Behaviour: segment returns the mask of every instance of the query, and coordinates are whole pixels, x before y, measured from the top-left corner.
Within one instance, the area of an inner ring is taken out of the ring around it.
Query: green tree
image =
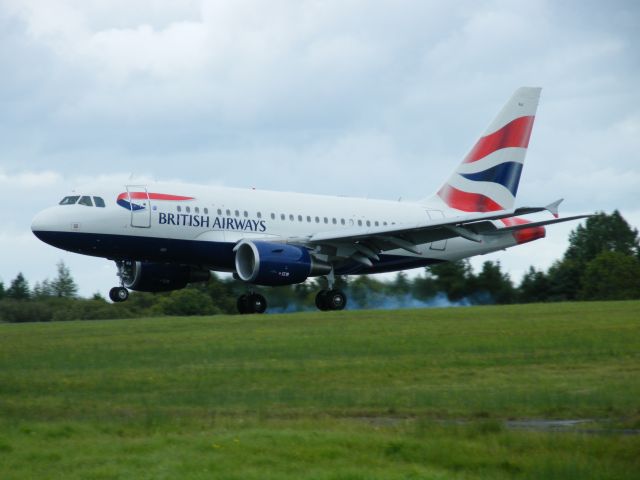
[[[518,301],[523,303],[542,302],[548,301],[550,296],[550,288],[549,281],[545,272],[536,270],[534,267],[530,267],[528,271],[524,276],[518,288]]]
[[[436,285],[436,278],[431,272],[429,268],[424,268],[424,276],[418,276],[413,279],[412,286],[412,295],[417,299],[425,301],[436,296],[438,292],[438,289]]]
[[[57,276],[50,284],[53,295],[58,297],[73,298],[77,296],[77,287],[71,275],[69,270],[62,260],[57,265]]]
[[[219,311],[214,305],[210,297],[206,294],[194,288],[186,288],[181,290],[173,291],[167,296],[162,298],[158,306],[167,315],[206,315],[219,313]]]
[[[485,261],[481,271],[477,276],[475,282],[477,286],[477,290],[474,294],[474,303],[492,303],[505,304],[513,302],[515,295],[515,290],[509,276],[501,270],[501,266],[499,262]]]
[[[638,231],[630,226],[616,209],[611,215],[600,212],[586,220],[585,225],[580,225],[569,235],[569,246],[562,259],[552,265],[548,273],[551,300],[573,300],[578,298],[582,289],[583,279],[588,263],[594,259],[602,252],[615,252],[625,255],[640,258],[640,242],[638,238]]]
[[[460,300],[468,296],[475,291],[476,284],[476,280],[468,260],[462,260],[454,262],[443,262],[426,268],[431,274],[435,276],[435,285],[437,290],[446,293],[450,301],[455,301]]]
[[[634,256],[626,255],[620,252],[606,251],[601,253],[594,259],[587,264],[580,293],[580,298],[590,300],[619,300],[640,298],[640,260]]]
[[[396,273],[394,280],[388,285],[389,294],[397,296],[403,296],[407,295],[411,293],[411,284],[405,272],[400,271]]]
[[[16,277],[11,283],[9,287],[6,292],[6,297],[17,300],[26,300],[30,298],[30,291],[29,286],[25,278],[22,273],[18,273]]]
[[[363,308],[373,308],[377,306],[383,306],[386,300],[385,285],[376,279],[366,275],[360,275],[350,282],[347,290],[348,302],[348,306]]]
[[[6,293],[5,292],[4,285],[2,281],[0,281],[0,300],[2,300],[5,296]]]
[[[617,252],[626,255],[640,257],[640,243],[637,229],[632,228],[616,209],[612,214],[608,215],[603,212],[599,212],[595,215],[587,219],[584,226],[580,225],[570,234],[569,239],[570,244],[565,254],[564,258],[577,261],[583,267],[603,251]]]
[[[53,290],[51,284],[51,282],[47,279],[40,283],[36,282],[33,287],[32,296],[37,299],[41,298],[54,296]]]

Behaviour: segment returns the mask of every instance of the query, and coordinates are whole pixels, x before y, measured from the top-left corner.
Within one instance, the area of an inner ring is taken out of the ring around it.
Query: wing
[[[400,249],[417,255],[421,255],[418,245],[459,237],[480,243],[493,240],[497,236],[521,230],[584,218],[591,215],[581,215],[562,218],[558,218],[557,208],[561,200],[544,207],[527,207],[496,212],[467,214],[453,217],[427,221],[413,225],[396,225],[373,228],[353,228],[336,231],[320,232],[304,237],[294,237],[286,239],[287,243],[300,245],[312,249],[315,255],[323,257],[329,262],[350,259],[369,267],[373,265],[372,260],[379,260],[379,254],[388,251]],[[512,219],[515,217],[549,210],[556,218],[534,222],[504,222],[507,226],[501,228],[495,227],[494,220]]]

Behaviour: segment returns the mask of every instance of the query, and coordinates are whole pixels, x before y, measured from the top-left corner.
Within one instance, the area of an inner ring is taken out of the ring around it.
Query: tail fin
[[[512,96],[449,179],[438,191],[437,196],[450,208],[467,212],[484,212],[508,209],[513,207],[539,99],[541,88],[523,87],[516,90]]]

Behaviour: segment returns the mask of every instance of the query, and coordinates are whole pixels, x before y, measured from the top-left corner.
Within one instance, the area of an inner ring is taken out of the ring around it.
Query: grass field
[[[561,479],[640,478],[640,308],[640,301],[411,310],[307,313],[285,315],[194,317],[40,324],[0,324],[0,478],[123,479],[127,478],[248,479],[473,479],[488,478]],[[537,428],[537,424],[512,422],[525,419],[583,419],[577,426],[558,430]]]

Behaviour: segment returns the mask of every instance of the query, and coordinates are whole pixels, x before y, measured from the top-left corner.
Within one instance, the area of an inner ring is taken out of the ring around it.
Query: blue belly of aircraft
[[[176,263],[205,266],[213,270],[224,271],[235,271],[235,255],[233,249],[236,243],[173,239],[150,237],[70,232],[34,231],[35,235],[44,242],[61,249],[81,254],[117,260],[131,260],[167,263]],[[422,267],[440,262],[440,260],[425,258],[380,254],[380,261],[374,261],[371,268],[356,262],[346,262],[336,267],[335,275],[353,275],[379,273]]]

